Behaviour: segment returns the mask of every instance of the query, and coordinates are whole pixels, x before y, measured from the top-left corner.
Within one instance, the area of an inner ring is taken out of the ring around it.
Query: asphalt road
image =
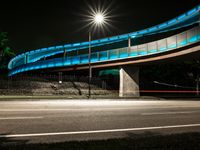
[[[75,140],[87,140],[106,139],[113,138],[132,137],[144,135],[180,133],[185,132],[200,132],[200,101],[152,101],[141,101],[103,100],[63,100],[49,101],[45,100],[39,101],[0,101],[0,139],[4,138],[11,140],[25,140],[26,142],[33,143],[59,142]]]

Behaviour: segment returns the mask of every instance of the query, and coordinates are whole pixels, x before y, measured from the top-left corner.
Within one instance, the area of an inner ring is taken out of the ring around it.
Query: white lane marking
[[[0,112],[31,112],[46,111],[95,111],[110,110],[135,110],[132,108],[76,108],[72,109],[74,108],[70,109],[66,108],[67,109],[0,109]]]
[[[120,132],[133,131],[137,131],[152,130],[163,129],[178,128],[195,127],[200,127],[200,124],[187,124],[185,125],[178,125],[166,126],[150,127],[134,128],[119,129],[103,130],[98,130],[86,131],[82,131],[66,132],[62,132],[46,133],[41,133],[25,134],[20,134],[4,135],[0,135],[0,138],[8,138],[25,137],[33,137],[48,136],[65,135],[69,135],[86,134],[103,133],[109,133]]]
[[[23,112],[36,111],[64,111],[75,110],[79,110],[77,109],[0,109],[0,112]]]
[[[186,114],[199,113],[199,111],[184,111],[180,112],[159,112],[145,113],[141,113],[141,115],[163,115],[176,114]]]
[[[29,109],[28,108],[26,109],[10,109],[4,108],[6,109],[0,109],[0,112],[26,112],[35,111],[33,112],[42,111],[88,111],[95,110],[99,111],[106,110],[135,110],[139,109],[139,108],[131,107],[132,106],[128,107],[127,109],[127,107],[109,108],[110,107],[106,108],[91,108],[93,107],[89,108],[70,108],[72,109],[68,108],[54,108],[50,109],[52,108],[47,109],[49,108],[39,109],[41,108],[31,109],[33,108]],[[177,108],[179,109],[182,108],[198,108],[200,107],[192,106],[173,106],[171,107],[154,107],[152,108],[161,109],[166,109],[175,108],[173,109]],[[140,109],[144,109],[151,108],[153,107],[139,107],[141,108]]]
[[[6,117],[0,118],[0,120],[20,120],[33,119],[41,119],[45,117],[40,116],[38,117]]]

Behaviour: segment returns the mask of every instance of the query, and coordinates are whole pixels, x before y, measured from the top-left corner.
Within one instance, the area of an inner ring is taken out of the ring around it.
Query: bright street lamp
[[[104,22],[104,15],[100,13],[97,13],[94,18],[94,22],[97,24],[102,24],[100,23]]]

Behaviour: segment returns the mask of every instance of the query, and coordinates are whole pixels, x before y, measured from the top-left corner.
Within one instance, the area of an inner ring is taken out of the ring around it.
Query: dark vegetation
[[[0,72],[1,74],[6,72],[7,70],[7,66],[10,59],[15,56],[15,54],[11,48],[10,48],[8,43],[9,39],[8,41],[8,36],[6,32],[0,32]]]

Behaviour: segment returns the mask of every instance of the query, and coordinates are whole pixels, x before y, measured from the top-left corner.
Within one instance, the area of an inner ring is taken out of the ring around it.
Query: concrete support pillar
[[[138,97],[140,96],[139,89],[139,69],[138,67],[128,66],[124,66],[120,68],[120,83],[119,96],[122,97]]]

